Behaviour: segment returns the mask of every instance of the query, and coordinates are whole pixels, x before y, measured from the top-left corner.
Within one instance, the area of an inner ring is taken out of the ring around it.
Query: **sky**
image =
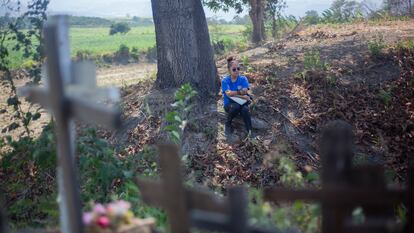
[[[152,17],[151,2],[150,0],[50,0],[49,11],[53,13],[62,13],[81,16],[113,17],[137,16],[142,17]],[[284,13],[287,15],[302,16],[309,10],[316,10],[320,12],[328,8],[331,4],[333,0],[286,0],[288,6]],[[237,14],[233,11],[229,12],[213,12],[207,8],[205,8],[206,17],[224,18],[222,19],[230,20]],[[379,7],[382,0],[365,0]],[[247,14],[247,10],[240,15],[241,16]]]
[[[147,17],[152,17],[151,4],[150,0],[87,0],[89,1],[81,0],[51,0],[50,2],[49,9],[54,12],[65,13],[70,13],[78,15],[90,16],[113,17],[125,16],[128,14],[132,16]],[[288,8],[285,10],[287,15],[292,14],[296,16],[302,16],[308,9],[314,9],[319,11],[328,8],[333,0],[321,0],[317,1],[313,0],[287,0]],[[213,12],[207,8],[205,8],[206,17],[220,17],[228,20],[233,18],[236,14],[234,11],[230,12]],[[246,14],[247,12],[241,13]]]

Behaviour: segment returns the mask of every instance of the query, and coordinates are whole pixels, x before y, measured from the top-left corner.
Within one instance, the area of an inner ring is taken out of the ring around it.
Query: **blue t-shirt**
[[[229,74],[228,76],[224,77],[221,84],[222,84],[222,91],[224,99],[224,106],[226,106],[230,101],[229,97],[225,93],[227,90],[236,91],[249,88],[249,84],[247,78],[244,76],[238,76],[235,82],[232,82],[231,77]]]

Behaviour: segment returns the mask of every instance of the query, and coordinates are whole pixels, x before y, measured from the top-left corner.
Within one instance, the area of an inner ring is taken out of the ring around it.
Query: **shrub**
[[[137,61],[139,60],[139,54],[140,56],[139,52],[139,49],[136,47],[132,47],[132,48],[130,52],[130,56]]]
[[[245,41],[241,41],[237,43],[236,42],[236,47],[237,51],[240,51],[238,52],[246,50],[248,47],[248,43]]]
[[[156,62],[157,60],[157,48],[155,44],[154,46],[150,47],[146,50],[146,57],[148,61],[152,62]]]
[[[304,66],[306,70],[326,70],[328,66],[328,64],[322,62],[321,59],[320,53],[318,50],[314,49],[313,49],[310,51],[305,52],[304,59]]]
[[[8,216],[14,228],[18,228],[32,226],[57,225],[59,212],[55,201],[57,194],[56,189],[55,180],[50,177],[55,177],[56,159],[56,153],[54,148],[56,144],[52,131],[52,127],[47,126],[37,140],[30,137],[23,137],[16,141],[9,137],[3,140],[2,147],[4,146],[9,148],[8,152],[0,154],[0,164],[2,172],[4,172],[0,179],[0,186],[5,188],[4,197],[5,200],[8,204]]]
[[[56,173],[56,142],[53,131],[53,127],[50,123],[43,131],[40,137],[36,139],[25,137],[17,141],[8,138],[0,140],[0,146],[6,146],[11,149],[1,155],[0,166],[2,171],[9,175],[0,177],[0,186],[5,188],[4,198],[8,203],[8,216],[11,221],[13,228],[54,226],[58,225],[59,211],[56,200],[57,196]],[[132,203],[134,213],[141,217],[156,217],[158,225],[165,226],[166,221],[165,212],[144,205],[139,195],[138,190],[133,180],[134,176],[138,172],[144,176],[154,176],[158,173],[156,162],[156,153],[154,148],[146,148],[138,154],[118,156],[114,149],[104,140],[98,137],[95,129],[90,128],[80,133],[77,143],[77,163],[79,168],[81,191],[81,198],[85,207],[91,202],[108,202],[114,199],[123,199]]]
[[[230,39],[222,39],[224,40],[220,40],[214,41],[212,42],[212,46],[215,53],[215,54],[220,55],[222,55],[226,52],[233,50],[236,48],[236,45],[234,41]]]
[[[390,89],[386,90],[381,90],[378,94],[378,98],[381,99],[381,100],[387,108],[389,106],[392,100],[392,90]]]
[[[368,42],[368,47],[371,53],[371,54],[374,58],[378,58],[382,55],[381,54],[382,49],[386,47],[384,43],[383,38],[382,36],[378,36],[372,40]]]
[[[218,40],[220,41],[213,41],[212,44],[213,49],[215,54],[220,55],[224,54],[225,50],[225,48],[224,41],[222,40]]]
[[[118,22],[120,23],[115,23],[110,26],[110,30],[109,35],[113,35],[118,33],[123,34],[125,34],[131,30],[131,29],[128,23],[122,22]]]
[[[115,54],[115,59],[116,57],[117,62],[124,63],[128,63],[131,56],[130,55],[130,51],[129,47],[124,44],[121,44],[119,48]]]
[[[245,25],[245,30],[242,31],[242,34],[245,40],[247,41],[251,41],[252,37],[253,30],[253,26],[252,23],[248,23],[250,24]]]
[[[118,54],[127,55],[129,56],[129,51],[130,51],[128,46],[124,45],[126,44],[121,44],[120,47],[119,47],[117,52]]]
[[[192,106],[191,102],[193,98],[197,93],[192,87],[189,83],[182,85],[180,89],[176,91],[175,96],[175,102],[171,105],[174,107],[174,111],[168,112],[165,119],[168,124],[165,128],[166,132],[168,133],[169,139],[173,142],[177,144],[181,142],[182,133],[185,128],[187,123],[188,113]]]
[[[92,52],[88,50],[80,50],[78,51],[77,51],[76,55],[76,59],[79,60],[87,60],[92,59]]]

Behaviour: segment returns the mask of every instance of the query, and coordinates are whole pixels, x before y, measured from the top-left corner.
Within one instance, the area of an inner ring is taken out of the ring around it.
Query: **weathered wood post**
[[[408,213],[407,220],[408,224],[406,226],[405,233],[410,233],[414,232],[414,162],[411,162],[409,169],[408,184],[408,204],[407,202],[408,208]]]
[[[0,209],[0,233],[5,233],[7,232],[6,227],[6,219],[5,217],[2,209]]]
[[[353,135],[351,126],[343,121],[333,121],[328,124],[323,131],[320,144],[322,165],[322,189],[331,189],[340,186],[347,186],[351,177],[352,161],[354,154]],[[346,216],[348,214],[353,210],[346,206],[338,206],[338,204],[334,202],[322,202],[322,232],[327,233],[341,233],[341,227]]]
[[[322,204],[322,233],[337,233],[402,232],[403,227],[401,223],[395,221],[393,211],[395,206],[401,203],[413,203],[412,193],[410,194],[408,188],[398,187],[387,187],[385,181],[384,172],[381,166],[373,165],[367,165],[355,167],[351,165],[354,154],[353,136],[351,126],[344,122],[340,121],[335,121],[328,124],[324,130],[321,138],[322,176],[322,189],[311,188],[309,189],[289,189],[277,187],[266,189],[264,193],[264,199],[270,201],[277,202],[301,200],[314,202],[318,202]],[[365,220],[361,223],[354,222],[352,218],[352,212],[356,207],[361,207],[365,216]],[[411,214],[409,218],[413,218]]]
[[[191,227],[206,230],[235,233],[271,233],[275,231],[249,226],[248,221],[247,207],[248,203],[246,187],[233,187],[228,189],[228,195],[226,198],[217,196],[211,193],[193,188],[185,188],[182,182],[182,176],[179,156],[177,147],[170,145],[163,145],[159,147],[160,155],[160,159],[161,181],[155,182],[142,179],[137,179],[137,183],[144,201],[148,204],[165,209],[169,219],[170,229],[172,233],[189,232]]]
[[[248,224],[248,215],[247,211],[249,202],[246,188],[242,187],[235,187],[228,190],[229,194],[228,192],[229,198],[229,206],[230,214],[229,224],[230,232],[235,233],[246,233],[250,232]]]
[[[164,145],[159,148],[160,155],[159,159],[162,170],[161,175],[163,187],[163,193],[165,194],[163,197],[163,205],[167,213],[171,232],[176,233],[180,232],[185,233],[190,233],[189,215],[186,200],[186,196],[182,180],[182,173],[178,151],[176,147],[172,145]]]
[[[75,136],[73,118],[85,122],[114,128],[120,125],[120,112],[115,108],[108,108],[104,105],[93,101],[96,93],[109,98],[114,90],[101,90],[96,87],[95,66],[90,63],[72,63],[70,56],[68,29],[68,20],[66,16],[51,16],[44,26],[44,36],[46,51],[47,63],[46,61],[47,81],[44,87],[25,87],[19,89],[19,94],[27,97],[29,101],[38,103],[50,110],[55,119],[55,127],[57,139],[58,164],[57,171],[59,198],[61,232],[66,233],[80,233],[84,232],[81,215],[81,207],[79,191],[79,186],[75,169],[75,149],[74,140]]]

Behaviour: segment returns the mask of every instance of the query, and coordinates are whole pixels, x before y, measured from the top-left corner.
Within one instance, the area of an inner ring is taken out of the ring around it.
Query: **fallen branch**
[[[290,125],[292,125],[302,134],[304,134],[302,130],[295,125],[288,116],[287,116],[278,109],[277,109],[272,106],[271,107],[271,108],[282,116],[292,124]]]

